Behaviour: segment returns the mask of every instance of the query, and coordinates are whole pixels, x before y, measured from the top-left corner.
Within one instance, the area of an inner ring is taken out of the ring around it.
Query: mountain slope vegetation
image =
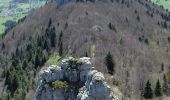
[[[3,70],[2,75],[4,84],[7,86],[5,90],[2,94],[2,100],[4,99],[13,98],[17,100],[23,100],[30,89],[34,89],[36,74],[38,71],[46,62],[52,55],[57,53],[60,57],[71,56],[78,57],[87,56],[91,57],[93,63],[99,71],[103,72],[107,76],[109,76],[108,83],[119,86],[125,96],[135,100],[142,99],[145,89],[145,85],[149,79],[149,89],[156,85],[157,80],[160,80],[160,84],[162,85],[164,81],[164,76],[168,77],[168,72],[170,64],[169,60],[170,60],[170,14],[159,6],[155,5],[148,1],[142,0],[100,0],[95,2],[70,2],[62,6],[58,6],[55,2],[50,2],[40,9],[37,10],[33,13],[27,16],[18,24],[14,27],[4,36],[0,39],[0,65]],[[114,69],[114,73],[109,74],[105,62],[105,58],[108,53],[113,57]]]

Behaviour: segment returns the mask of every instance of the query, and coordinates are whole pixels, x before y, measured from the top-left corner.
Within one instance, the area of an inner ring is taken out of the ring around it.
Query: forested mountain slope
[[[143,0],[99,0],[95,2],[70,2],[62,6],[57,6],[56,2],[49,3],[28,16],[12,29],[0,40],[1,68],[4,70],[2,75],[5,79],[5,83],[9,91],[10,97],[13,97],[18,100],[22,97],[23,98],[30,89],[34,87],[34,80],[33,76],[35,77],[37,72],[55,52],[62,57],[67,56],[73,56],[78,57],[87,56],[91,57],[93,62],[98,70],[104,73],[108,76],[108,71],[105,62],[106,55],[110,52],[113,58],[114,70],[113,75],[109,75],[108,81],[111,85],[113,83],[119,86],[125,96],[133,99],[131,100],[140,100],[145,92],[145,84],[149,79],[154,90],[157,80],[159,80],[162,87],[165,77],[163,76],[169,77],[167,74],[169,69],[170,63],[170,14],[151,2]],[[6,99],[9,95],[4,94]],[[17,88],[10,88],[14,86]]]

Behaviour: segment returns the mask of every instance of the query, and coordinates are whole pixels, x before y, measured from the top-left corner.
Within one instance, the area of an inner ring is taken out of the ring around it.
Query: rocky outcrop
[[[115,96],[113,96],[112,92],[109,86],[105,81],[104,75],[100,72],[99,72],[92,67],[90,60],[90,58],[86,57],[85,57],[78,59],[77,59],[70,57],[70,58],[62,60],[59,66],[55,65],[52,65],[47,68],[43,69],[40,71],[38,80],[37,85],[35,97],[36,100],[120,100]]]

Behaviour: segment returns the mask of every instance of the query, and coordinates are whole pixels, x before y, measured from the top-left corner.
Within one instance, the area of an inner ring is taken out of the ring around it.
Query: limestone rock
[[[113,96],[112,92],[109,86],[105,81],[104,75],[96,70],[95,70],[90,61],[90,58],[86,57],[80,58],[81,59],[76,59],[72,57],[67,58],[69,59],[64,59],[60,62],[59,66],[55,65],[52,65],[47,68],[40,71],[38,81],[37,80],[37,85],[35,97],[36,100],[119,100],[117,97]],[[53,84],[55,82],[56,82],[59,81],[61,82]],[[67,83],[66,85],[63,81],[66,81]]]

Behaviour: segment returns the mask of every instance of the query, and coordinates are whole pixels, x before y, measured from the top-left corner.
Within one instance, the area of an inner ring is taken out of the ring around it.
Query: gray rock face
[[[104,75],[100,72],[99,72],[92,67],[90,60],[90,58],[86,57],[85,57],[78,59],[77,59],[70,57],[70,58],[62,60],[59,66],[55,65],[52,65],[47,68],[40,71],[39,76],[37,83],[37,85],[35,97],[36,100],[119,100],[115,95],[114,97],[110,88],[105,81]],[[57,81],[65,81],[67,82],[67,86],[64,88],[60,88],[64,84],[56,84],[59,86],[56,89],[57,85],[54,89],[53,84],[53,83]]]

